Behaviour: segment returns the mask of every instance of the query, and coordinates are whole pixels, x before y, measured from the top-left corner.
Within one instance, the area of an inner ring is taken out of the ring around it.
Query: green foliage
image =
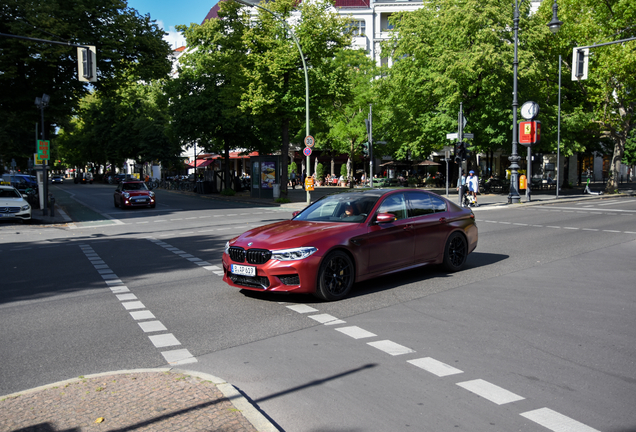
[[[292,201],[289,199],[284,197],[280,197],[275,200],[276,203],[280,203],[282,204],[289,203]]]
[[[295,162],[291,162],[288,166],[288,175],[292,175],[290,174],[293,172],[297,173],[297,165]]]
[[[324,167],[322,163],[318,163],[316,166],[316,175],[318,180],[320,180],[324,179],[325,174],[324,173]]]
[[[221,195],[226,196],[235,196],[236,194],[236,192],[232,189],[228,188],[221,190]]]
[[[149,17],[140,15],[120,0],[49,0],[42,2],[22,0],[5,0],[0,6],[0,32],[34,38],[96,45],[98,80],[90,88],[100,93],[111,94],[127,81],[152,80],[166,76],[170,69],[169,55],[170,47],[162,38],[164,33]],[[33,152],[34,125],[40,122],[40,111],[34,106],[34,99],[45,93],[51,96],[50,105],[44,109],[46,137],[53,130],[53,126],[67,126],[79,105],[79,101],[91,91],[87,85],[77,80],[77,59],[76,48],[17,39],[0,37],[0,89],[0,116],[3,120],[0,124],[0,159],[26,160]]]
[[[448,144],[445,134],[457,131],[457,118],[460,101],[468,121],[465,131],[475,133],[474,145],[481,150],[498,149],[508,142],[510,133],[511,78],[512,48],[511,43],[511,8],[506,0],[441,0],[433,3],[424,2],[423,7],[414,12],[392,14],[392,21],[395,25],[395,36],[381,47],[384,52],[389,52],[395,61],[380,84],[380,100],[383,104],[380,116],[385,134],[395,145],[391,148],[399,160],[409,155],[415,158],[424,157]]]
[[[346,164],[342,164],[341,167],[340,171],[340,175],[344,178],[348,177],[347,176],[347,169]]]

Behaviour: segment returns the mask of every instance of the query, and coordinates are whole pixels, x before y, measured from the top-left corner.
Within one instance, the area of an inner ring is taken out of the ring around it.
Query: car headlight
[[[126,198],[128,199],[130,196],[131,195],[127,192],[124,192],[122,195]]]
[[[282,261],[300,260],[308,257],[317,251],[318,249],[314,247],[301,247],[297,248],[278,250],[273,250],[271,259]]]
[[[230,248],[229,240],[228,243],[227,241],[224,249],[224,253],[229,255],[229,246]]]
[[[154,197],[155,195],[155,193],[151,191],[150,190],[149,195],[150,197]]]
[[[30,205],[25,205],[21,207],[21,210],[24,211],[28,211],[30,209]]]

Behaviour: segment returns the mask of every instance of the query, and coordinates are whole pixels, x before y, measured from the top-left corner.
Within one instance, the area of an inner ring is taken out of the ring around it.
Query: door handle
[[[447,219],[445,217],[441,217],[439,220],[439,222],[443,224],[447,223]]]
[[[406,226],[405,224],[403,228],[406,230],[411,229],[413,229],[413,225],[407,224]]]

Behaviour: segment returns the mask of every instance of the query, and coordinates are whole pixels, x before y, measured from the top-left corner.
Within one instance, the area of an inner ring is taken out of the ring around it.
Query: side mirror
[[[294,211],[292,214],[292,219],[296,217],[300,212],[301,211]]]
[[[376,222],[379,224],[384,223],[388,223],[392,222],[396,220],[396,216],[392,214],[388,213],[379,213],[376,217]]]

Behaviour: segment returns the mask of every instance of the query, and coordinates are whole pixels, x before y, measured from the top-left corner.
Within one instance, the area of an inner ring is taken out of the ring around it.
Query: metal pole
[[[370,167],[370,171],[369,182],[370,188],[373,188],[373,150],[372,127],[372,104],[369,104],[370,109],[369,112],[369,151]]]
[[[43,159],[43,191],[44,195],[43,200],[43,215],[47,217],[48,211],[47,207],[48,195],[48,178],[47,167],[48,159]],[[41,110],[41,123],[42,127],[41,134],[42,140],[45,140],[44,128],[44,102],[43,100],[40,106]],[[49,150],[49,156],[50,154],[50,148]]]
[[[281,18],[273,12],[266,8],[257,4],[248,3],[246,0],[235,0],[238,2],[250,7],[255,7],[269,13],[277,19],[290,32],[291,36],[299,51],[303,66],[304,71],[306,91],[305,90],[306,108],[306,136],[310,136],[309,109],[309,86],[308,73],[304,55],[298,40],[294,32],[285,20]],[[308,178],[309,176],[310,172],[310,156],[306,156],[306,172]],[[306,201],[307,205],[311,204],[311,195],[309,189],[306,192]],[[289,155],[281,155],[286,158]]]
[[[510,190],[508,198],[508,202],[513,204],[521,202],[518,192],[518,171],[519,167],[518,163],[520,159],[517,153],[518,138],[517,133],[517,109],[518,105],[517,92],[518,55],[518,39],[519,17],[519,1],[515,0],[515,6],[513,22],[514,36],[514,50],[513,73],[513,93],[512,112],[513,116],[512,127],[512,152],[509,158],[511,174],[510,181]]]
[[[531,167],[532,161],[531,148],[532,147],[528,146],[527,151],[527,175],[526,190],[526,194],[527,202],[531,202],[531,187],[532,169],[532,165]]]
[[[463,141],[463,104],[464,103],[460,102],[460,108],[458,116],[458,148],[461,154],[462,153]],[[464,188],[467,186],[462,184],[463,157],[459,161],[458,181],[459,185],[458,193],[459,197],[459,206],[462,207],[462,203],[464,192]]]
[[[560,139],[561,117],[561,59],[561,55],[559,55],[559,76],[558,99],[558,116],[557,139],[557,151],[556,174],[556,194],[555,198],[558,199],[559,197],[560,179],[559,181],[560,169]]]

